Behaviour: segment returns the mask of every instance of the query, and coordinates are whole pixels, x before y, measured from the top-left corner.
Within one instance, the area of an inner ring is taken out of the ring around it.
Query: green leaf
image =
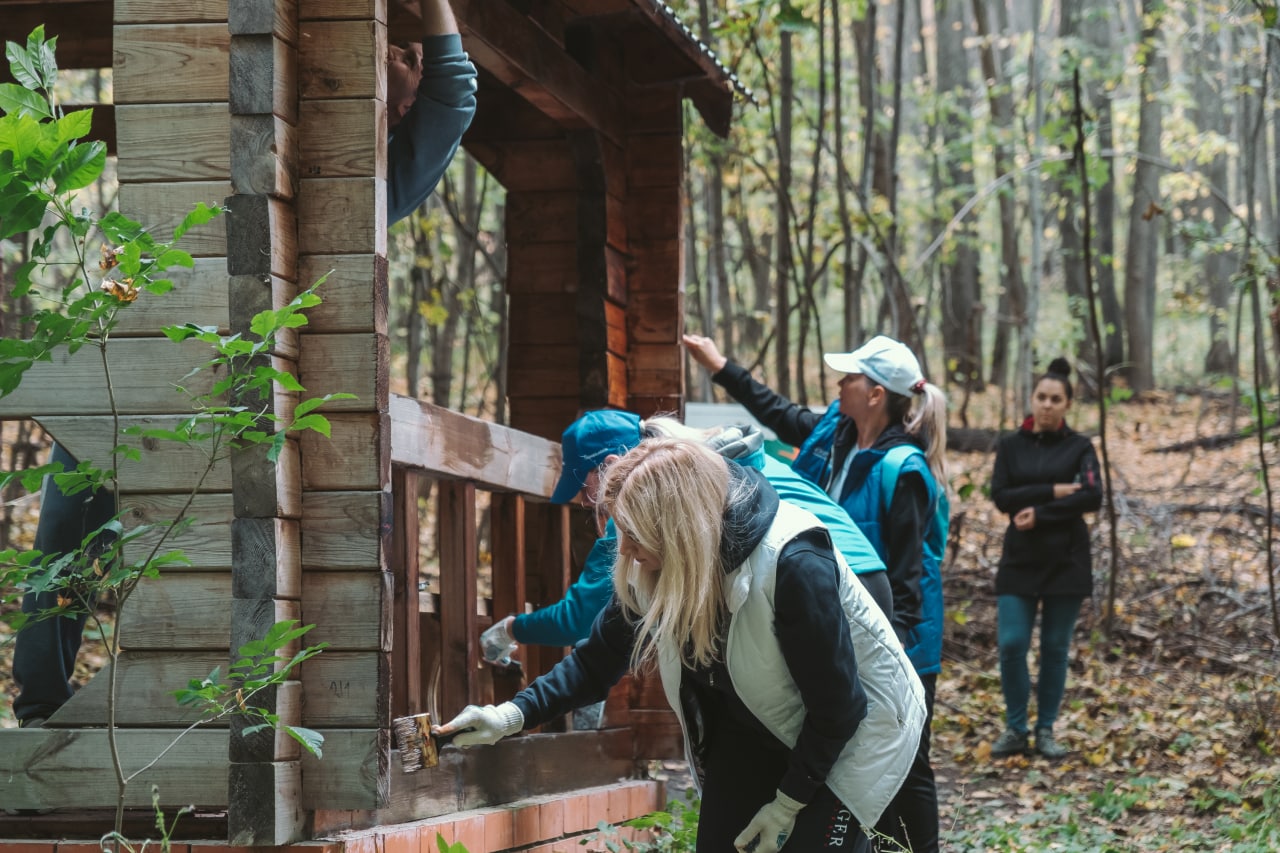
[[[288,429],[293,430],[311,430],[331,439],[331,428],[330,423],[327,418],[319,414],[311,414],[295,419]]]
[[[106,145],[99,141],[93,141],[73,148],[63,162],[59,164],[54,174],[55,188],[60,193],[82,188],[91,184],[102,174],[106,160]]]
[[[322,758],[322,747],[324,740],[324,736],[315,730],[287,725],[281,726],[285,732],[296,740],[309,752],[317,758]]]
[[[223,212],[223,207],[211,207],[200,201],[175,229],[173,238],[176,243],[189,229],[206,223],[215,218]]]
[[[18,85],[6,83],[0,85],[0,112],[7,114],[27,115],[42,119],[47,119],[52,117],[47,100],[36,92]]]
[[[58,132],[58,142],[63,143],[82,138],[89,134],[91,128],[93,111],[91,107],[71,112],[56,121]]]

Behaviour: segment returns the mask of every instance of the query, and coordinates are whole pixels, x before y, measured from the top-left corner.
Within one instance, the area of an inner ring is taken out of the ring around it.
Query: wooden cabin
[[[250,318],[333,270],[307,328],[281,342],[273,358],[296,374],[311,396],[344,390],[358,396],[326,405],[333,436],[290,440],[277,465],[248,450],[215,469],[195,503],[196,525],[178,541],[193,564],[144,583],[122,612],[117,722],[123,757],[134,768],[155,757],[191,719],[168,693],[228,662],[230,652],[284,618],[317,625],[306,641],[330,644],[269,702],[282,719],[325,734],[323,759],[313,759],[288,738],[233,735],[227,726],[197,728],[129,787],[128,805],[148,815],[153,783],[166,810],[195,803],[196,847],[281,845],[433,849],[436,830],[472,850],[581,850],[578,836],[601,820],[623,820],[661,805],[658,784],[644,778],[645,758],[680,757],[679,733],[654,686],[631,681],[616,688],[599,729],[543,731],[470,752],[447,750],[440,767],[405,775],[391,743],[390,720],[431,707],[446,718],[466,704],[510,697],[523,682],[479,664],[476,637],[495,615],[556,602],[572,578],[571,542],[583,519],[546,502],[559,473],[559,432],[583,408],[617,406],[644,413],[681,409],[683,101],[690,100],[714,131],[726,133],[737,82],[659,0],[453,0],[467,48],[480,70],[479,108],[463,146],[506,187],[511,426],[498,426],[388,392],[385,47],[419,32],[415,16],[380,0],[0,0],[0,35],[16,42],[44,22],[62,68],[113,67],[113,104],[97,106],[94,132],[117,154],[120,210],[164,234],[197,202],[225,203],[228,213],[183,239],[198,262],[173,294],[133,305],[109,349],[123,423],[171,423],[187,406],[171,385],[206,357],[199,345],[176,345],[157,335],[162,324],[193,322],[246,332]],[[0,730],[0,807],[59,810],[45,817],[0,817],[0,837],[95,838],[108,829],[117,791],[107,746],[105,672],[39,729]],[[0,417],[34,417],[77,457],[102,459],[114,442],[101,367],[87,349],[35,370],[17,392],[0,400]],[[170,518],[201,463],[192,453],[160,444],[122,472],[123,504],[131,520]],[[441,575],[439,596],[419,594],[419,494],[435,484]],[[484,601],[477,586],[477,504],[486,492],[492,521],[492,594]],[[564,651],[529,648],[525,674],[544,672]],[[287,412],[295,397],[281,392],[274,405]],[[23,844],[52,853],[53,841]]]

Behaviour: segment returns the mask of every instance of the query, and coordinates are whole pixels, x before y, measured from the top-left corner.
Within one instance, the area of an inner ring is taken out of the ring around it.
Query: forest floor
[[[995,601],[991,586],[1006,523],[986,497],[993,458],[988,452],[950,454],[954,545],[944,574],[948,616],[943,675],[939,679],[932,751],[940,789],[944,851],[1280,851],[1280,657],[1266,579],[1264,500],[1255,438],[1220,447],[1156,452],[1176,443],[1239,431],[1246,425],[1242,412],[1233,417],[1221,396],[1168,394],[1113,408],[1107,436],[1117,515],[1116,597],[1110,634],[1104,625],[1111,564],[1110,529],[1104,509],[1094,526],[1096,594],[1081,616],[1058,734],[1073,750],[1065,760],[1052,762],[1036,756],[991,759],[990,746],[1004,725],[995,642]],[[0,727],[12,725],[11,640],[0,627]],[[76,680],[83,683],[104,661],[101,644],[89,640],[80,657]],[[37,507],[30,501],[18,504],[15,539],[29,543]],[[1081,403],[1072,420],[1083,430],[1096,433],[1096,414]],[[995,422],[978,401],[970,407],[972,426]],[[1270,442],[1266,457],[1274,478],[1280,455]]]

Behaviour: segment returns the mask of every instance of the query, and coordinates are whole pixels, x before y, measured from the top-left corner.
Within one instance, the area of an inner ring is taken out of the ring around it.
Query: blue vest
[[[861,530],[880,556],[887,563],[882,532],[882,520],[891,504],[898,477],[903,470],[920,472],[928,488],[932,517],[925,535],[921,584],[922,609],[920,622],[911,629],[907,643],[907,654],[919,674],[940,672],[944,612],[941,571],[949,523],[949,501],[934,479],[922,450],[911,444],[902,444],[887,451],[871,449],[860,451],[853,459],[843,487],[845,497],[837,501]],[[833,403],[802,446],[793,465],[794,470],[824,488],[831,479],[835,432],[840,417],[838,400]]]

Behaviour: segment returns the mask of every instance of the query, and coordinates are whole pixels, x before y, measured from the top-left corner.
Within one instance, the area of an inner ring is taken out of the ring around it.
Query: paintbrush
[[[471,727],[443,735],[432,735],[431,730],[431,716],[429,712],[412,716],[397,718],[391,721],[404,772],[409,773],[425,768],[433,768],[439,764],[439,748],[451,742],[457,735],[475,730]]]

